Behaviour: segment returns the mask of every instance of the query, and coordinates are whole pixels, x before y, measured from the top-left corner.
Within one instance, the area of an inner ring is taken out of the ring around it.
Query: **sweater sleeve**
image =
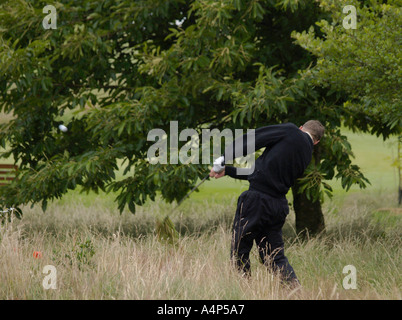
[[[248,175],[246,174],[237,174],[237,170],[242,168],[238,168],[231,166],[225,166],[225,175],[229,176],[233,178],[242,180],[246,180],[248,179]]]
[[[262,148],[268,148],[272,146],[286,136],[290,130],[297,128],[294,124],[290,123],[281,124],[262,127],[255,129],[254,132],[250,132],[236,139],[231,146],[226,149],[224,154],[225,158],[225,163],[233,163],[233,160],[237,158],[246,156],[253,153],[258,150]]]

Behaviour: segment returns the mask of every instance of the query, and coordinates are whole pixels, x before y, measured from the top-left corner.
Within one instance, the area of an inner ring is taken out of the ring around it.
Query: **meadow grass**
[[[125,212],[121,215],[115,210],[107,208],[102,201],[95,201],[90,205],[77,202],[51,204],[47,212],[43,214],[39,208],[27,209],[22,220],[15,220],[1,228],[0,256],[2,262],[0,268],[0,298],[9,299],[254,299],[401,299],[401,234],[402,228],[400,213],[391,211],[381,212],[382,199],[392,202],[390,194],[361,194],[343,197],[340,204],[335,200],[324,205],[327,230],[325,235],[305,241],[298,238],[294,229],[294,212],[289,215],[284,228],[285,251],[302,284],[301,290],[293,291],[280,283],[279,279],[260,263],[254,246],[252,253],[252,277],[246,280],[231,265],[229,255],[231,236],[230,232],[236,198],[225,201],[206,201],[202,204],[187,203],[171,214],[171,218],[181,234],[178,244],[172,245],[158,240],[155,233],[155,222],[169,212],[172,206],[159,201],[147,205],[139,209],[136,215]],[[346,290],[342,287],[343,269],[347,265],[354,265],[357,271],[357,289]],[[54,265],[57,270],[57,289],[44,290],[42,283],[45,276],[42,272],[45,265]],[[32,257],[35,250],[43,253],[41,258]]]
[[[364,190],[353,187],[345,194],[338,181],[331,181],[335,198],[326,200],[323,206],[327,233],[305,241],[297,236],[294,226],[295,215],[292,209],[284,228],[285,251],[301,282],[302,288],[296,291],[283,286],[277,277],[261,264],[255,246],[251,253],[252,277],[248,279],[241,276],[231,265],[229,257],[232,221],[238,195],[247,188],[247,183],[224,178],[207,182],[177,209],[159,199],[138,208],[135,216],[126,211],[119,215],[113,194],[81,194],[76,190],[69,192],[60,200],[49,204],[45,214],[39,207],[25,208],[23,219],[0,226],[0,299],[213,299],[401,299],[401,209],[397,207],[397,184],[395,170],[390,165],[394,156],[391,144],[375,137],[345,131],[356,155],[355,161],[373,184]],[[175,246],[159,240],[155,232],[156,223],[168,214],[181,235]],[[54,265],[57,270],[57,289],[44,290],[42,282],[46,275],[42,273],[44,265]],[[356,266],[357,289],[344,289],[342,285],[344,277],[343,268],[348,265]],[[33,251],[40,251],[42,255],[39,259],[33,256]]]

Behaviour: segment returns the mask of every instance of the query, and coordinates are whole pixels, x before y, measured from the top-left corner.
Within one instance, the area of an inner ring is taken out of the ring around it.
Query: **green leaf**
[[[131,201],[128,203],[128,207],[131,213],[134,214],[135,214],[136,210],[136,209],[135,205],[133,201]]]

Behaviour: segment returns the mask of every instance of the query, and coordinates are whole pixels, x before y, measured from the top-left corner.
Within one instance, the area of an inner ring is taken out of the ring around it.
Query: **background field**
[[[226,178],[207,182],[176,211],[171,212],[174,207],[159,200],[138,208],[136,216],[126,212],[119,214],[112,194],[81,194],[77,191],[70,192],[62,200],[50,204],[45,214],[39,207],[25,208],[24,218],[0,227],[0,299],[401,299],[401,209],[397,207],[397,173],[390,165],[395,154],[395,146],[375,137],[345,131],[353,147],[357,163],[373,184],[365,190],[354,188],[345,194],[337,181],[333,181],[334,199],[327,199],[323,207],[327,230],[326,235],[303,242],[295,235],[293,210],[289,215],[284,230],[286,253],[303,285],[302,289],[294,291],[280,285],[277,278],[259,263],[255,247],[252,256],[252,278],[247,280],[234,271],[229,260],[230,232],[237,196],[247,188],[247,184]],[[176,246],[159,241],[155,234],[155,221],[169,215],[182,235]],[[45,276],[42,272],[44,266],[50,264],[57,268],[57,289],[44,290],[42,283]],[[354,265],[357,271],[357,289],[346,290],[341,286],[345,276],[342,272],[345,265]],[[42,257],[33,257],[33,251],[41,251]]]

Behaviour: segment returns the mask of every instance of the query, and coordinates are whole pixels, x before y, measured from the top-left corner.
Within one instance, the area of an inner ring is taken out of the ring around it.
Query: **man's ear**
[[[316,145],[321,141],[319,140],[317,141],[316,142],[315,140],[314,145]]]

